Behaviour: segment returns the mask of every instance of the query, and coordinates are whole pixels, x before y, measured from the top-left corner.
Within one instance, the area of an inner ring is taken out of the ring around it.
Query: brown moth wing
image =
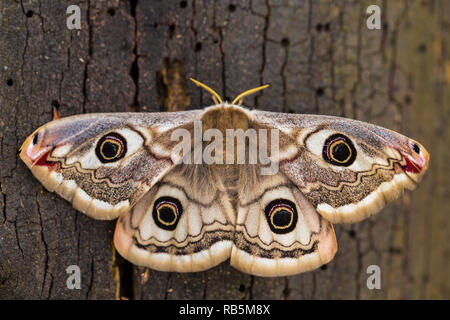
[[[177,166],[151,189],[135,206],[130,212],[119,218],[114,237],[114,243],[119,253],[128,260],[138,265],[150,267],[162,271],[190,272],[206,270],[226,260],[230,255],[234,231],[234,226],[236,217],[223,182],[223,177],[217,174],[213,166],[184,164]]]
[[[290,275],[315,269],[332,260],[337,249],[337,245],[334,230],[332,224],[322,218],[295,185],[282,173],[264,176],[260,174],[260,166],[256,165],[241,166],[240,178],[238,185],[239,202],[237,208],[237,219],[230,264],[234,267],[249,274],[261,276],[277,276]],[[293,208],[292,212],[283,211],[283,204],[287,204],[289,210]],[[269,212],[272,207],[279,212]]]
[[[278,159],[281,171],[296,185],[322,216],[333,223],[357,222],[379,211],[388,202],[398,198],[405,189],[414,189],[428,167],[429,156],[425,148],[415,141],[395,132],[370,124],[354,120],[328,116],[285,114],[253,110],[249,112],[254,127],[280,129],[280,154]],[[329,139],[337,134],[350,140],[355,149],[353,162],[347,166],[335,165],[325,160],[324,147]]]
[[[188,112],[160,113],[134,113],[88,114],[63,118],[44,125],[29,136],[22,146],[20,156],[36,178],[50,191],[55,192],[73,204],[74,208],[96,219],[113,219],[126,212],[163,176],[172,168],[177,160],[170,154],[177,141],[171,141],[171,133],[178,128],[184,128],[189,131],[193,131],[193,122],[200,117],[203,111],[190,111]],[[112,134],[119,138],[124,142],[120,150],[127,150],[119,160],[101,163],[96,150],[102,138]]]

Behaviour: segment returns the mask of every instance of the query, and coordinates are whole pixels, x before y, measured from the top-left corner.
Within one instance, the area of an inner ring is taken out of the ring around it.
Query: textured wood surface
[[[226,1],[142,1],[78,1],[0,0],[0,249],[0,298],[67,299],[113,299],[122,297],[139,299],[353,299],[450,298],[450,199],[448,162],[450,138],[450,3],[444,0],[402,1],[284,1],[280,0]],[[17,156],[20,145],[33,130],[52,119],[52,105],[58,105],[62,115],[103,111],[150,111],[200,108],[212,104],[209,95],[185,80],[189,75],[209,85],[229,100],[244,90],[269,82],[270,88],[245,100],[247,107],[284,112],[332,114],[369,121],[399,131],[421,141],[431,154],[430,168],[419,188],[384,209],[379,215],[356,225],[336,225],[338,252],[333,261],[321,269],[296,276],[265,279],[240,273],[225,263],[206,272],[190,274],[164,273],[133,266],[119,257],[112,245],[114,222],[95,221],[74,210],[66,201],[44,190]],[[379,4],[382,10],[382,30],[367,30],[365,9],[371,4]],[[78,3],[82,12],[82,29],[70,31],[66,28],[66,7]],[[67,266],[80,265],[82,275],[81,290],[66,289]],[[367,290],[368,265],[381,266],[382,290]]]

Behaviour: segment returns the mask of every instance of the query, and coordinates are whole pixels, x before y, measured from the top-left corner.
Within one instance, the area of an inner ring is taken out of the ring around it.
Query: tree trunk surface
[[[0,298],[49,299],[384,299],[450,298],[450,198],[448,161],[450,140],[449,118],[450,112],[450,3],[444,0],[400,1],[297,1],[291,0],[171,1],[78,1],[0,0],[0,158]],[[81,113],[127,111],[144,112],[203,108],[213,103],[209,94],[188,81],[186,77],[193,77],[214,88],[229,101],[243,91],[269,82],[270,88],[245,99],[246,107],[272,111],[336,115],[368,121],[403,133],[421,142],[431,154],[430,168],[418,189],[389,205],[376,216],[355,225],[335,225],[339,249],[333,261],[315,271],[288,277],[264,278],[244,274],[230,267],[228,261],[205,272],[184,274],[159,272],[131,265],[119,256],[112,243],[115,221],[96,221],[74,210],[68,202],[44,189],[18,157],[18,150],[25,138],[41,125],[52,119],[52,105],[58,106],[63,117]],[[366,8],[372,4],[381,6],[382,30],[368,30]],[[73,3],[81,8],[81,31],[66,28],[67,7]],[[81,290],[69,290],[66,285],[69,265],[79,265],[81,272]],[[381,289],[368,290],[367,283],[369,265],[378,265],[381,271]]]

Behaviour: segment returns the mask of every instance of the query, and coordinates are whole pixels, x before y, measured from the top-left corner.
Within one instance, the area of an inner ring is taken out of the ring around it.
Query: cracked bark
[[[125,298],[138,299],[205,299],[450,298],[450,279],[447,266],[450,261],[449,172],[446,168],[449,140],[450,63],[448,29],[450,22],[450,4],[444,0],[426,1],[280,1],[223,1],[189,0],[184,4],[178,1],[74,1],[82,10],[82,30],[69,31],[65,28],[66,4],[55,2],[1,0],[0,65],[0,154],[2,162],[0,175],[0,298],[71,299]],[[224,264],[205,272],[190,274],[164,273],[134,266],[119,257],[112,247],[113,222],[95,221],[75,211],[67,202],[44,190],[17,158],[17,151],[26,136],[52,118],[52,105],[59,105],[63,116],[85,112],[154,111],[172,110],[187,105],[187,110],[212,105],[209,95],[184,80],[190,75],[231,98],[247,88],[270,82],[271,88],[246,99],[245,105],[265,110],[340,115],[375,123],[400,131],[422,142],[431,153],[431,168],[417,191],[390,205],[370,220],[351,226],[336,226],[339,251],[331,264],[312,272],[296,276],[267,279],[245,275]],[[382,7],[383,29],[370,31],[365,28],[365,7],[375,3]],[[82,290],[66,289],[66,267],[79,264],[82,274]],[[368,290],[366,267],[372,264],[380,265],[382,273],[382,290]]]

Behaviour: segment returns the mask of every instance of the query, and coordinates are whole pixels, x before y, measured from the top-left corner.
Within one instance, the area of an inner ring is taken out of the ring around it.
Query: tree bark
[[[450,110],[450,3],[444,0],[400,1],[307,1],[259,0],[209,1],[205,0],[167,1],[64,1],[0,0],[0,158],[0,298],[53,299],[381,299],[450,298],[450,198],[448,161],[450,138],[449,120]],[[389,205],[378,215],[358,224],[335,226],[339,249],[333,261],[318,270],[290,277],[264,278],[249,276],[233,269],[226,262],[206,272],[187,274],[159,272],[131,265],[115,252],[112,240],[115,222],[95,221],[74,210],[65,200],[45,190],[17,156],[20,145],[31,132],[52,119],[52,105],[58,106],[63,116],[81,113],[125,111],[143,112],[202,108],[212,104],[210,95],[185,79],[190,76],[208,84],[229,101],[243,91],[269,82],[270,88],[245,100],[247,107],[283,112],[329,114],[364,120],[401,132],[423,143],[431,155],[430,169],[416,191]],[[66,8],[73,3],[80,6],[82,14],[82,30],[68,30]],[[366,8],[372,4],[379,4],[382,14],[382,30],[368,30]],[[381,290],[369,290],[366,285],[368,265],[379,265],[381,272]],[[81,290],[68,290],[66,267],[77,264],[81,270]]]

